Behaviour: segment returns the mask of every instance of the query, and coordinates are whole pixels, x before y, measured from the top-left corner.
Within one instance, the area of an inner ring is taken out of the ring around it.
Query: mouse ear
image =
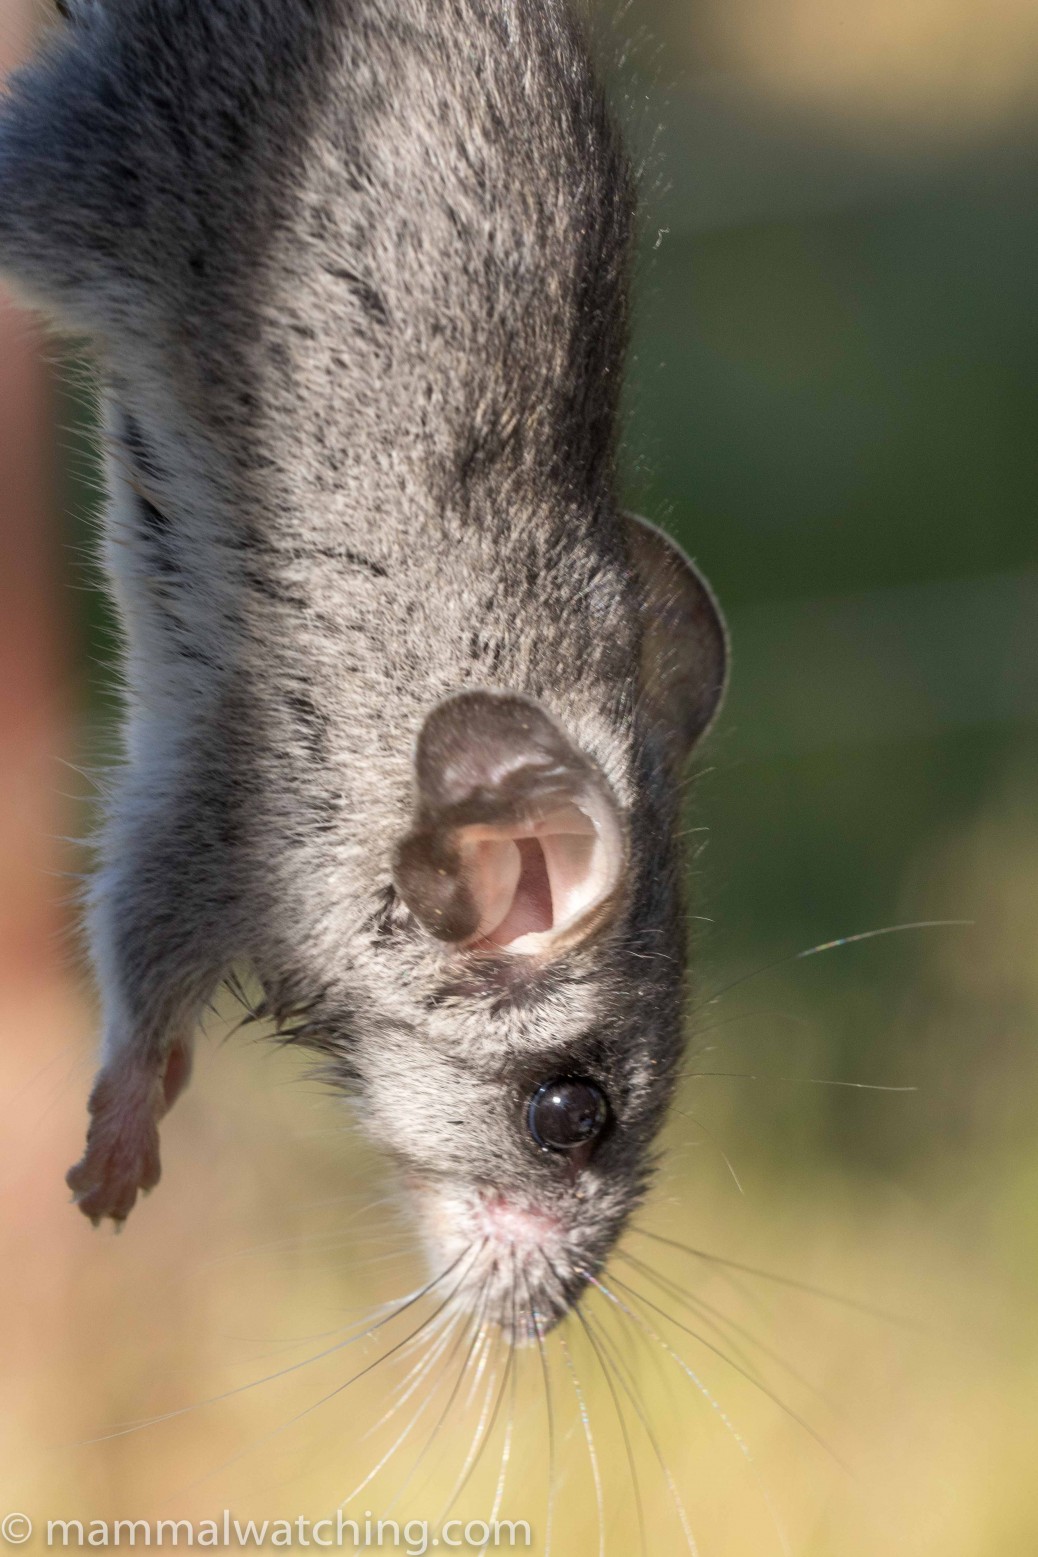
[[[603,921],[616,901],[627,851],[620,811],[601,773],[541,708],[520,695],[475,691],[454,696],[434,708],[422,729],[416,751],[417,805],[413,828],[396,851],[394,878],[399,894],[421,924],[437,938],[459,945],[498,947],[517,954],[552,952],[580,940]]]
[[[643,698],[677,764],[682,763],[712,722],[723,699],[728,676],[729,646],[724,616],[709,585],[677,543],[659,529],[637,515],[628,514],[628,538],[631,556],[642,588],[643,635],[641,677]]]

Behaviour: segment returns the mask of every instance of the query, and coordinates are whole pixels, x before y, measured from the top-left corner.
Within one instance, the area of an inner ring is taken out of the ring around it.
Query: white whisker
[[[446,1311],[465,1279],[467,1273],[463,1271],[457,1283],[437,1309],[405,1337],[355,1373],[348,1379],[307,1407],[296,1413],[285,1422],[249,1443],[245,1447],[166,1499],[167,1504],[173,1496],[180,1497],[195,1490],[213,1477],[239,1462],[244,1456],[274,1439],[345,1391],[401,1351]]]
[[[703,1336],[669,1313],[644,1294],[636,1291],[615,1275],[610,1279],[634,1300],[644,1305],[692,1338],[719,1358],[758,1389],[816,1442],[849,1475],[849,1469],[836,1452],[807,1421],[758,1378]]]
[[[635,1504],[639,1533],[639,1547],[642,1557],[646,1557],[647,1552],[644,1510],[637,1473],[637,1466],[626,1418],[604,1354],[579,1303],[573,1310],[589,1341],[609,1389],[624,1444]]]
[[[524,1271],[523,1276],[529,1307],[529,1313],[535,1336],[539,1355],[544,1386],[548,1434],[548,1486],[546,1510],[544,1557],[550,1557],[555,1500],[557,1467],[554,1407],[547,1352],[540,1319],[534,1304],[528,1280]]]
[[[761,1477],[749,1445],[720,1403],[703,1381],[682,1356],[639,1314],[635,1312],[594,1276],[588,1276],[593,1285],[617,1307],[627,1314],[667,1353],[690,1380],[721,1422],[746,1463],[768,1511],[777,1535],[784,1557],[792,1557],[786,1534],[771,1497]]]
[[[699,1557],[699,1550],[690,1526],[689,1520],[672,1473],[662,1453],[657,1436],[652,1428],[639,1397],[634,1375],[620,1357],[614,1344],[610,1342],[603,1331],[598,1331],[598,1339],[604,1350],[613,1352],[612,1360],[619,1380],[633,1406],[664,1476],[688,1546],[691,1557]]]
[[[802,1281],[741,1262],[726,1258],[657,1233],[633,1223],[631,1231],[705,1262],[753,1276],[857,1311],[887,1323],[909,1328],[916,1328],[911,1321],[903,1317],[860,1301]]]
[[[578,1408],[587,1447],[595,1493],[596,1504],[599,1557],[605,1557],[606,1545],[604,1499],[598,1458],[590,1423],[590,1416],[571,1352],[564,1336],[560,1333],[559,1339],[563,1355],[571,1377],[578,1403]]]
[[[781,958],[741,975],[694,1006],[693,1010],[702,1009],[715,1003],[723,996],[753,979],[828,951],[839,949],[899,933],[939,928],[972,928],[976,921],[961,919],[942,919],[900,923],[833,939]]]
[[[473,1357],[478,1347],[482,1347],[485,1337],[485,1316],[488,1303],[489,1285],[485,1280],[480,1291],[478,1305],[469,1316],[459,1333],[458,1345],[468,1338],[468,1348],[458,1373],[449,1392],[447,1400],[422,1450],[387,1506],[387,1514],[396,1506],[420,1469],[452,1412],[453,1407],[471,1366]],[[451,1347],[451,1358],[457,1347]],[[485,1245],[480,1244],[480,1253]]]
[[[379,1422],[365,1434],[365,1439],[382,1426],[397,1412],[409,1397],[427,1378],[448,1345],[454,1332],[461,1329],[459,1317],[455,1317],[441,1336],[422,1360],[421,1371],[413,1386],[401,1400],[385,1414]],[[338,1505],[339,1510],[345,1509],[378,1475],[393,1458],[398,1450],[410,1435],[435,1397],[434,1392],[429,1392],[406,1427],[383,1457],[365,1477]]]
[[[728,1331],[740,1337],[827,1405],[831,1404],[821,1389],[749,1329],[700,1296],[693,1297],[673,1281],[667,1278],[643,1261],[621,1249],[617,1256],[650,1280],[664,1292],[678,1300],[711,1329],[750,1371],[753,1367],[752,1360],[736,1345]]]
[[[297,1363],[292,1364],[244,1385],[238,1386],[198,1402],[127,1425],[103,1435],[80,1441],[68,1447],[86,1447],[106,1442],[164,1423],[235,1397],[243,1393],[297,1372],[371,1336],[430,1293],[456,1269],[463,1256],[459,1255],[446,1270],[398,1303],[375,1324]]]
[[[510,1385],[509,1396],[509,1412],[504,1436],[501,1458],[493,1505],[487,1522],[492,1532],[498,1519],[503,1501],[515,1425],[518,1372],[517,1354],[515,1344],[516,1316],[514,1272],[515,1260],[513,1250],[513,1284],[511,1298],[512,1307],[509,1349]],[[479,1557],[485,1557],[491,1536],[488,1532],[488,1539],[480,1550]]]
[[[508,1379],[515,1353],[509,1348],[500,1390],[496,1389],[499,1370],[496,1366],[489,1373],[488,1382],[474,1436],[461,1470],[445,1506],[436,1522],[438,1528],[442,1525],[464,1489],[477,1465],[486,1443],[492,1434],[507,1388]],[[495,1403],[491,1411],[491,1400]]]

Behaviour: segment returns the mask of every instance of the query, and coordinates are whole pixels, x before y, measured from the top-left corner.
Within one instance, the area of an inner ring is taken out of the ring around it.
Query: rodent
[[[101,832],[87,918],[105,1025],[86,1151],[68,1180],[84,1213],[121,1222],[159,1176],[158,1123],[188,1079],[198,1013],[233,967],[248,964],[265,992],[265,1008],[352,1098],[369,1133],[404,1165],[435,1266],[463,1260],[459,1302],[479,1300],[504,1329],[555,1324],[600,1269],[647,1184],[682,1051],[687,958],[679,811],[683,764],[723,696],[728,654],[725,625],[710,589],[672,542],[619,506],[616,452],[636,204],[634,180],[579,22],[559,0],[65,0],[68,21],[13,80],[0,108],[0,269],[60,327],[89,339],[103,387],[108,493],[103,555],[125,632],[125,752]]]

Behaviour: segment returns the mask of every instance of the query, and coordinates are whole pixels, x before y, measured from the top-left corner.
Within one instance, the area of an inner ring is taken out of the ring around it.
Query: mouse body
[[[601,1267],[647,1183],[682,1050],[687,962],[679,815],[683,764],[722,698],[728,653],[723,620],[707,584],[665,535],[622,511],[616,437],[628,322],[635,183],[580,25],[556,0],[67,0],[68,19],[0,101],[0,267],[27,300],[90,344],[102,389],[108,492],[102,552],[124,631],[125,758],[113,776],[89,900],[89,936],[103,1004],[103,1041],[86,1151],[68,1180],[84,1213],[121,1222],[159,1176],[158,1123],[188,1079],[198,1015],[232,968],[248,966],[264,991],[263,1007],[352,1099],[365,1129],[403,1164],[436,1269],[455,1268],[459,1295],[517,1338],[558,1321]]]

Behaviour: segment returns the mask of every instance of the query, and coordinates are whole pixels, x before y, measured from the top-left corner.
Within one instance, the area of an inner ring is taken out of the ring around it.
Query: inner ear
[[[414,826],[397,851],[394,875],[400,895],[425,928],[442,940],[473,947],[497,948],[521,955],[552,952],[582,939],[601,924],[617,901],[627,853],[620,811],[601,773],[540,707],[517,695],[477,692],[454,697],[433,710],[419,738],[416,760],[418,795]]]
[[[493,828],[478,825],[460,830],[459,845],[462,874],[480,916],[475,938],[513,951],[538,950],[544,943],[529,938],[558,938],[580,923],[612,892],[616,884],[618,862],[613,853],[608,829],[600,830],[588,814],[574,804],[523,824]]]

